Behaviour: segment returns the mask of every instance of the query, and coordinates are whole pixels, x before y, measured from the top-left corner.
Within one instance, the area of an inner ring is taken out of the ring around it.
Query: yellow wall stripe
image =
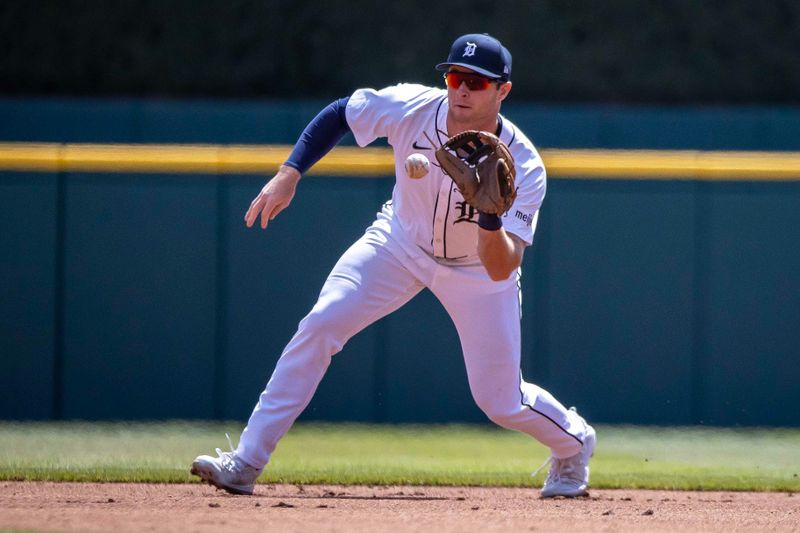
[[[547,150],[542,153],[549,175],[555,174],[570,177],[638,179],[741,180],[791,181],[800,181],[800,152],[687,151],[661,150]]]
[[[55,172],[195,173],[210,174],[272,174],[287,157],[291,149],[289,145],[204,145],[0,143],[0,171]],[[757,181],[800,181],[800,152],[685,151],[667,150],[632,150],[548,149],[541,152],[550,177],[621,179],[732,180]],[[310,170],[308,174],[375,177],[394,175],[394,164],[390,148],[337,147]]]

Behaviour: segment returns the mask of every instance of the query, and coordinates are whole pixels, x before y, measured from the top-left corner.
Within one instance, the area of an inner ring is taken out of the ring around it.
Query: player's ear
[[[508,95],[512,87],[512,82],[508,81],[499,85],[498,86],[497,94],[498,102],[502,102]]]

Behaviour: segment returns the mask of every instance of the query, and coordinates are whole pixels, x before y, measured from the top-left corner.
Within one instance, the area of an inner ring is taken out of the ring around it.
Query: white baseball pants
[[[300,323],[297,331],[285,349],[240,438],[236,454],[250,465],[259,468],[267,464],[277,444],[310,401],[333,357],[351,337],[377,320],[401,307],[425,287],[429,288],[444,306],[456,326],[463,352],[471,392],[476,403],[491,420],[500,426],[529,434],[550,448],[557,458],[566,458],[580,451],[587,424],[574,412],[568,410],[545,390],[522,379],[520,368],[520,306],[516,283],[490,282],[482,266],[456,267],[441,265],[422,252],[401,244],[389,236],[385,228],[376,223],[343,254],[328,277],[312,310]]]

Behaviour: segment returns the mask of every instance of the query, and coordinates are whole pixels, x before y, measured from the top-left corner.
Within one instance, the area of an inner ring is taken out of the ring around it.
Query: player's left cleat
[[[551,457],[548,461],[550,465],[550,469],[546,478],[540,494],[542,498],[547,498],[559,496],[568,497],[588,496],[589,474],[589,460],[593,455],[596,444],[596,433],[593,427],[587,424],[587,430],[582,449],[573,456],[562,459]]]
[[[216,450],[218,457],[203,455],[197,457],[192,464],[190,472],[209,484],[232,494],[243,495],[253,495],[256,481],[263,469],[258,469],[249,465],[236,455],[231,443],[231,452],[222,452],[218,447]]]

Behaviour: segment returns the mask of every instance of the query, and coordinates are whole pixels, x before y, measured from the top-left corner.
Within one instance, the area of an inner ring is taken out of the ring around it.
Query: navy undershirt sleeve
[[[345,111],[349,96],[335,101],[326,107],[309,123],[300,136],[285,164],[296,169],[303,174],[333,148],[345,134],[351,131],[346,119]]]

